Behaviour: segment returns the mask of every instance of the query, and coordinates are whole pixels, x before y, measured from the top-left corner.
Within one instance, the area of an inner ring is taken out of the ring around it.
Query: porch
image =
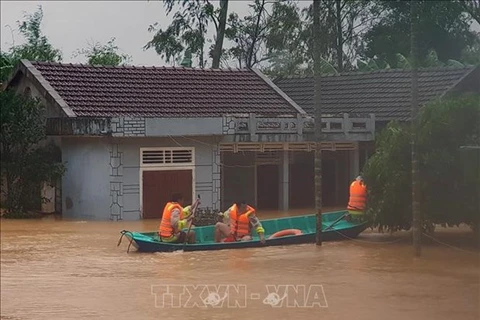
[[[223,210],[236,200],[244,200],[256,206],[259,211],[273,211],[310,210],[315,207],[314,162],[314,155],[315,145],[311,143],[304,145],[302,149],[299,144],[283,143],[281,149],[279,144],[267,144],[262,145],[252,144],[220,145],[221,159],[221,206]],[[373,152],[371,144],[355,142],[324,142],[322,146],[322,195],[324,207],[341,208],[346,206],[348,199],[349,186],[351,182],[359,173],[368,158]]]

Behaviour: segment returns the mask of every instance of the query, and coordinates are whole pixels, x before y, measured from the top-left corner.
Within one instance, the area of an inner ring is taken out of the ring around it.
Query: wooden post
[[[418,164],[416,127],[418,112],[418,51],[417,34],[418,14],[417,1],[410,1],[411,8],[410,12],[411,26],[411,62],[412,66],[411,97],[411,142],[412,188],[412,207],[413,243],[415,256],[419,257],[421,254],[421,241],[422,225],[419,198],[419,168]]]
[[[320,36],[320,0],[314,0],[313,5],[313,12],[314,56],[314,91],[315,89],[314,97],[315,119],[315,140],[316,144],[315,151],[314,173],[315,189],[315,205],[317,214],[316,215],[316,245],[322,246],[322,150],[321,146],[322,136],[322,118],[320,90],[321,88],[321,64],[320,47],[321,41]]]

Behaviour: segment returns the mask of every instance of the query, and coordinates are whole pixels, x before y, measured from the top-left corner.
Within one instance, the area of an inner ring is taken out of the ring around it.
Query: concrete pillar
[[[342,184],[342,182],[340,174],[341,174],[340,170],[340,166],[339,162],[340,160],[337,154],[335,157],[334,165],[335,171],[335,205],[339,205],[340,201],[340,198],[341,188],[345,188],[344,187]]]
[[[289,211],[289,152],[284,150],[281,155],[281,159],[279,168],[280,172],[279,177],[280,177],[280,181],[279,185],[280,189],[279,196],[279,209],[285,211]]]
[[[360,167],[359,169],[360,163],[359,164],[360,157],[359,148],[359,144],[360,143],[356,142],[355,150],[353,150],[350,152],[351,158],[350,156],[351,168],[351,174],[350,172],[351,178],[352,180],[356,178],[359,175],[360,171]]]

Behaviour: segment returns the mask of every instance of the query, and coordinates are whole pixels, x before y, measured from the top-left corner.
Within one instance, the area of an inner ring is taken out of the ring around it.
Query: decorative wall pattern
[[[122,220],[123,206],[123,201],[122,182],[110,182],[110,195],[111,199],[110,210],[110,220]]]
[[[213,186],[212,195],[212,206],[213,210],[220,210],[221,190],[221,177],[220,170],[221,166],[220,151],[218,145],[213,146],[212,177],[212,182]]]
[[[122,220],[123,210],[123,192],[122,187],[123,181],[123,153],[119,149],[119,145],[115,143],[111,145],[110,156],[110,196],[111,200],[110,207],[110,220]]]
[[[113,118],[111,121],[112,135],[115,136],[131,137],[142,136],[146,136],[146,125],[145,118],[141,117],[125,117],[123,118]]]
[[[236,117],[223,117],[223,134],[235,134]]]

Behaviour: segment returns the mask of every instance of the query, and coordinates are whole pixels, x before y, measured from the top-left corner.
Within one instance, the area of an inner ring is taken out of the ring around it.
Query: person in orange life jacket
[[[355,217],[358,218],[362,216],[366,208],[367,194],[367,188],[364,182],[363,177],[359,176],[350,184],[350,195],[348,204],[347,209],[349,213],[348,220],[351,220],[351,217]]]
[[[182,194],[172,194],[171,201],[166,204],[164,209],[163,214],[159,228],[159,235],[162,242],[177,243],[184,243],[186,239],[187,235],[186,229],[188,228],[188,223],[193,219],[189,207],[183,208],[184,200]],[[195,232],[191,229],[188,238],[188,243],[195,243]]]
[[[226,242],[245,241],[252,240],[252,234],[251,230],[255,229],[260,239],[261,243],[265,243],[264,230],[260,221],[256,216],[254,208],[246,204],[246,201],[236,201],[226,212],[218,214],[223,218],[223,222],[217,222],[215,226],[215,242]]]

